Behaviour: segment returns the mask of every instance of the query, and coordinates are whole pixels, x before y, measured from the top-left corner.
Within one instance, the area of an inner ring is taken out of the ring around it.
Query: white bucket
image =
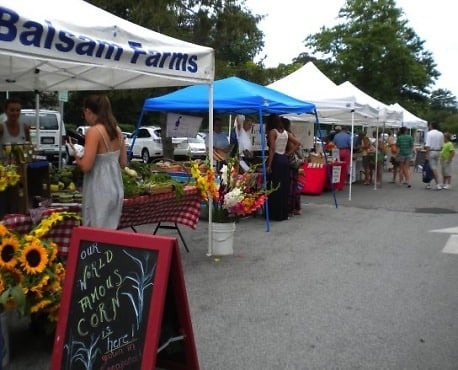
[[[212,223],[212,255],[217,256],[233,255],[233,247],[235,227],[235,223]]]
[[[0,336],[0,345],[2,365],[3,368],[7,366],[9,364],[10,356],[9,338],[8,317],[9,313],[7,312],[3,312],[1,313],[0,314],[0,323],[1,329]]]

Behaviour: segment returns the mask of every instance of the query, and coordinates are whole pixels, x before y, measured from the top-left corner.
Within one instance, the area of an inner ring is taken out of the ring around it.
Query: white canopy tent
[[[347,91],[339,87],[316,67],[311,61],[304,65],[304,66],[287,76],[267,86],[296,98],[312,102],[316,105],[317,115],[321,123],[336,123],[351,126],[351,133],[353,138],[355,124],[361,125],[374,124],[378,123],[379,117],[379,111],[377,106],[371,106],[368,101],[362,100],[356,92],[352,90]],[[311,119],[304,115],[286,115],[291,121],[306,121]],[[352,183],[350,180],[349,191],[349,198],[351,201]],[[350,177],[353,170],[353,161],[351,157],[350,166]],[[353,139],[352,142],[351,152],[353,152]]]
[[[165,86],[183,86],[201,83],[212,83],[214,76],[214,54],[213,49],[178,40],[150,30],[127,21],[81,0],[54,1],[50,0],[2,0],[0,7],[0,91],[41,91],[96,90],[146,88]]]
[[[356,100],[362,104],[366,104],[376,109],[379,113],[377,119],[367,123],[376,126],[376,135],[378,138],[378,133],[379,127],[400,127],[402,124],[402,112],[391,109],[389,106],[372,97],[355,86],[351,82],[347,81],[337,86],[337,89],[341,90],[343,94],[351,94],[356,97]],[[378,159],[378,140],[376,140],[376,148],[375,171],[377,173]],[[377,189],[377,183],[376,176],[374,176],[374,189]],[[351,159],[353,155],[351,152]]]
[[[427,129],[427,121],[420,118],[416,116],[406,109],[399,104],[397,103],[390,105],[390,107],[393,110],[398,111],[403,113],[402,124],[404,126],[410,129],[419,129],[423,130]]]
[[[374,119],[367,122],[370,124],[379,126],[384,125],[392,127],[400,127],[402,123],[402,112],[392,109],[387,105],[374,98],[368,94],[358,88],[350,82],[347,81],[337,86],[337,90],[341,92],[341,94],[346,95],[353,96],[357,103],[368,106],[376,110],[378,113]]]
[[[369,120],[377,117],[377,111],[366,104],[360,104],[352,94],[346,95],[346,93],[337,89],[337,85],[315,66],[313,62],[308,62],[304,66],[287,76],[268,85],[268,87],[302,100],[313,102],[317,109],[318,117],[322,123],[336,123],[349,125],[353,122],[365,123]],[[288,115],[291,120],[310,120],[311,117]]]
[[[149,88],[168,86],[184,86],[198,84],[209,84],[209,111],[210,133],[213,129],[213,84],[215,68],[214,52],[212,48],[197,45],[169,37],[132,23],[81,0],[67,0],[63,1],[47,0],[2,0],[0,6],[0,91],[8,92],[19,91],[38,91],[111,90]],[[210,134],[209,147],[213,147],[213,140]],[[211,226],[209,232],[209,245],[211,242]],[[210,160],[212,161],[212,150],[210,150]]]

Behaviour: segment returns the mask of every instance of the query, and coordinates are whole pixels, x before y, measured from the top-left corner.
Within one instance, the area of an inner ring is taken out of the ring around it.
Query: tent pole
[[[378,129],[379,127],[377,123],[376,130],[376,139],[375,146],[376,150],[375,154],[374,181],[374,190],[377,190],[377,180],[378,162],[378,157],[379,141],[378,137],[379,135],[379,131]]]
[[[353,160],[354,140],[354,110],[352,110],[351,121],[351,138],[350,155],[350,159],[349,178],[349,198],[348,198],[351,202],[352,190],[352,185],[353,165]]]
[[[138,134],[138,130],[141,125],[144,113],[144,109],[141,110],[140,116],[138,120],[135,128],[133,134],[131,143],[129,149],[128,154],[127,152],[129,159],[128,157],[129,161],[132,156],[133,158],[133,150],[136,139]]]
[[[209,104],[209,132],[208,136],[209,136],[208,142],[209,148],[209,157],[210,165],[213,169],[213,122],[214,120],[213,115],[214,93],[214,87],[213,82],[209,86],[209,98],[208,96]],[[212,249],[213,245],[212,232],[213,227],[212,224],[212,219],[213,199],[210,194],[208,202],[208,247],[207,256],[212,256]]]
[[[320,128],[320,124],[318,116],[316,109],[314,111],[316,122],[318,133],[320,139],[323,152],[325,160],[325,167],[329,183],[331,184],[331,189],[333,196],[334,203],[336,208],[338,208],[338,206],[335,193],[335,187],[332,182],[331,168],[327,166],[328,164],[328,160],[325,147],[324,146],[324,140],[323,140]]]

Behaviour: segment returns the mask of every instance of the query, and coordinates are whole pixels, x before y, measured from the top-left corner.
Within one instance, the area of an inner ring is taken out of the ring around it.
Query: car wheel
[[[141,156],[142,158],[143,163],[150,163],[151,159],[148,149],[143,149],[142,152]]]

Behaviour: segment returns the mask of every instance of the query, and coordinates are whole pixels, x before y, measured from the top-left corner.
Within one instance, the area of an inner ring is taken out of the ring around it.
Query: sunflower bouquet
[[[36,315],[45,316],[50,323],[56,323],[62,292],[62,287],[65,271],[63,264],[58,260],[58,249],[56,243],[44,238],[55,224],[67,218],[81,219],[76,213],[68,212],[55,212],[43,220],[26,235],[18,235],[0,223],[0,309],[7,310],[17,309],[23,316]]]
[[[244,171],[240,171],[240,163],[236,157],[229,160],[227,164],[223,165],[219,174],[216,174],[214,169],[210,165],[204,173],[200,170],[198,164],[191,165],[191,173],[196,182],[196,186],[200,191],[202,198],[206,201],[212,196],[212,216],[214,222],[219,222],[223,223],[232,222],[236,219],[242,217],[252,214],[262,207],[267,199],[268,195],[277,189],[259,189],[260,174],[256,173],[256,166],[251,166]]]
[[[0,192],[4,191],[7,187],[16,185],[19,181],[20,180],[20,176],[17,170],[17,167],[13,165],[9,165],[3,166],[5,165],[0,164]]]

